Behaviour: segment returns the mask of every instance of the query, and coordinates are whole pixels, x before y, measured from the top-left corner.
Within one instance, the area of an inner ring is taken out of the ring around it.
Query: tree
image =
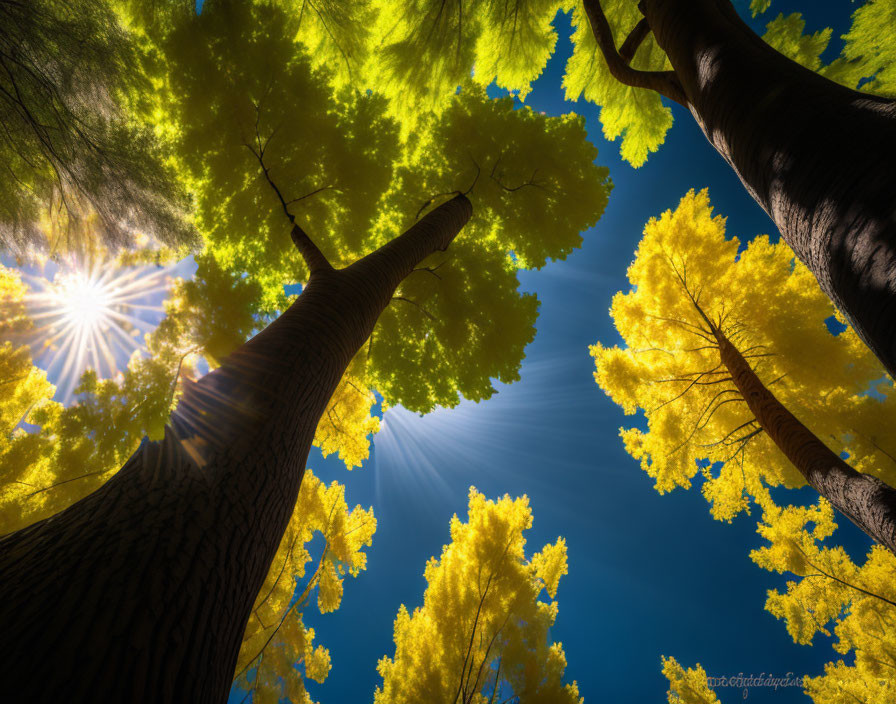
[[[189,202],[150,128],[141,121],[141,93],[149,93],[149,83],[139,70],[138,47],[105,0],[88,0],[75,7],[57,0],[0,1],[0,102],[0,161],[5,169],[0,185],[0,245],[20,253],[32,245],[55,252],[83,249],[87,238],[109,245],[132,244],[135,229],[166,243],[189,243],[195,237],[185,217]]]
[[[890,333],[896,323],[896,256],[892,186],[888,165],[896,156],[893,56],[890,28],[896,11],[892,0],[872,0],[855,12],[842,57],[822,68],[818,58],[831,33],[797,38],[801,18],[793,15],[772,22],[765,43],[739,18],[730,2],[711,0],[601,0],[466,4],[421,0],[384,16],[380,60],[386,90],[403,94],[408,102],[432,104],[446,84],[457,83],[472,70],[484,85],[495,79],[523,99],[552,52],[557,37],[549,23],[559,9],[573,10],[573,50],[564,79],[568,99],[583,97],[601,106],[601,119],[607,139],[622,137],[622,156],[637,166],[659,147],[672,123],[672,114],[662,97],[688,108],[711,144],[738,174],[751,196],[768,212],[782,236],[892,375],[896,373],[896,339]],[[769,2],[752,3],[754,11],[767,9]]]
[[[838,84],[794,62],[761,41],[746,26],[729,3],[646,0],[643,4],[644,19],[662,53],[646,70],[630,68],[616,50],[612,30],[598,0],[586,0],[585,7],[597,41],[613,76],[626,86],[652,90],[689,108],[708,139],[738,174],[752,197],[768,212],[782,236],[887,369],[896,375],[896,341],[890,333],[896,321],[896,256],[892,184],[882,169],[896,154],[896,109],[892,100]],[[880,0],[867,5],[851,38],[848,56],[868,58],[867,77],[872,77],[880,43],[864,28],[869,16],[894,12],[892,1]],[[893,95],[893,87],[879,81],[871,87]]]
[[[0,420],[7,431],[0,440],[0,533],[4,534],[54,514],[103,484],[136,448],[143,436],[160,439],[181,379],[188,374],[197,349],[216,349],[211,341],[196,348],[197,338],[221,343],[226,334],[219,325],[219,317],[206,314],[197,322],[196,302],[213,293],[216,307],[229,300],[226,312],[237,310],[242,289],[254,288],[241,279],[223,286],[219,270],[212,282],[203,277],[177,283],[167,303],[168,316],[146,342],[152,358],[134,356],[121,379],[98,380],[93,370],[83,375],[77,404],[67,407],[52,400],[54,390],[43,371],[31,365],[28,347],[7,341],[0,350],[0,381],[8,392],[0,409]],[[314,589],[318,589],[318,610],[324,614],[340,607],[344,574],[355,576],[367,565],[363,546],[369,546],[377,524],[372,511],[356,507],[349,512],[340,483],[323,484],[309,471],[304,478],[295,509],[249,619],[237,660],[238,683],[260,702],[286,691],[297,701],[304,701],[304,676],[322,682],[329,672],[329,653],[324,646],[314,643],[314,631],[303,625],[302,614]],[[325,420],[319,425],[313,442],[326,454],[337,451],[349,469],[367,456],[366,436],[377,420],[368,416],[372,401],[350,386],[352,377],[346,375],[329,404],[340,409],[339,428]],[[2,269],[0,299],[5,316],[4,334],[26,330],[31,326],[24,304],[26,288],[12,270]],[[303,584],[300,600],[293,599],[297,580],[304,578],[313,553],[317,565]],[[325,538],[322,551],[309,545],[316,533]],[[19,426],[22,421],[38,426],[29,433]],[[193,345],[185,355],[179,351],[184,344]],[[84,466],[100,468],[85,474]]]
[[[869,402],[864,391],[884,374],[850,329],[833,336],[824,324],[834,311],[813,285],[806,269],[794,261],[786,245],[771,245],[765,237],[753,239],[741,253],[737,239],[725,240],[723,217],[713,217],[707,192],[690,191],[675,210],[649,222],[628,275],[634,290],[614,297],[611,313],[627,348],[593,346],[597,382],[629,414],[643,408],[648,422],[647,432],[635,428],[621,432],[628,450],[656,480],[659,492],[690,484],[699,467],[707,479],[703,490],[717,518],[728,520],[749,506],[750,497],[766,510],[773,504],[768,488],[779,485],[794,487],[808,483],[874,539],[896,552],[896,497],[893,458],[878,448],[861,462],[862,474],[839,456],[861,449],[852,444],[849,411]],[[875,400],[878,414],[890,407]]]
[[[765,513],[757,531],[768,544],[750,553],[753,561],[767,570],[794,576],[786,582],[786,591],[769,590],[765,609],[784,622],[795,643],[810,645],[818,635],[836,639],[831,646],[842,656],[853,654],[850,663],[840,659],[825,666],[823,674],[815,677],[785,678],[784,686],[800,684],[815,704],[845,704],[849,702],[890,702],[896,693],[891,672],[894,665],[894,620],[896,616],[896,593],[893,588],[896,571],[896,557],[881,546],[871,547],[863,565],[857,565],[842,547],[822,545],[836,530],[833,510],[827,501],[821,498],[815,506],[770,507]],[[705,696],[709,689],[705,672],[699,667],[686,671],[672,658],[664,659],[664,674],[670,679],[670,702],[675,691],[683,702],[718,702]]]
[[[409,614],[404,604],[400,608],[394,626],[395,656],[381,658],[378,667],[384,685],[376,690],[375,704],[400,704],[427,700],[484,704],[488,702],[513,700],[523,702],[583,702],[575,683],[562,684],[566,662],[561,643],[549,644],[549,630],[557,616],[556,592],[560,578],[567,573],[566,543],[562,538],[526,559],[524,531],[532,526],[532,515],[527,498],[488,500],[471,486],[467,523],[454,516],[451,521],[451,543],[443,547],[440,557],[429,559],[424,573],[427,583],[422,605]],[[545,591],[552,601],[542,601],[539,597]]]
[[[487,97],[470,85],[440,115],[425,118],[410,140],[401,142],[378,94],[334,91],[329,74],[312,68],[296,37],[296,19],[268,6],[206,2],[201,15],[177,15],[153,37],[160,128],[167,132],[184,178],[196,195],[198,228],[206,238],[205,260],[227,272],[234,285],[246,274],[256,293],[244,299],[258,322],[270,316],[273,322],[221,360],[226,344],[213,346],[221,365],[198,381],[186,384],[161,441],[144,441],[109,482],[60,513],[8,536],[0,542],[2,638],[14,656],[3,662],[4,673],[15,673],[26,694],[110,699],[220,701],[230,686],[247,620],[293,513],[308,450],[346,372],[362,394],[375,387],[387,401],[420,410],[493,394],[490,378],[513,381],[536,316],[535,297],[517,293],[516,271],[568,255],[601,213],[609,188],[606,169],[597,167],[580,118],[548,118]],[[215,302],[201,296],[198,313],[215,316]],[[303,282],[302,294],[290,301],[282,287]],[[224,319],[220,339],[233,341],[235,329]],[[298,262],[286,232],[305,263]]]
[[[669,682],[669,690],[667,694],[667,700],[669,704],[720,704],[719,699],[709,686],[706,673],[699,664],[692,668],[685,669],[672,657],[662,657],[662,672]]]
[[[875,702],[891,701],[896,691],[891,673],[894,666],[894,627],[896,623],[896,591],[893,587],[896,570],[896,556],[877,545],[871,548],[863,565],[856,565],[842,547],[821,545],[835,531],[834,514],[828,502],[821,500],[816,507],[791,506],[767,512],[758,530],[768,545],[752,552],[751,557],[759,566],[780,573],[789,572],[800,580],[788,580],[786,593],[769,590],[766,609],[778,618],[786,621],[788,631],[796,643],[809,644],[817,634],[837,637],[833,647],[840,654],[855,653],[850,665],[841,660],[825,665],[825,675],[804,679],[805,692],[818,704],[835,704],[852,700]]]

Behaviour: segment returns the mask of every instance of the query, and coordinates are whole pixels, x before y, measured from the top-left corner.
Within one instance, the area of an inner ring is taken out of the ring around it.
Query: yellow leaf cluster
[[[323,484],[310,470],[306,470],[295,509],[254,607],[245,633],[237,665],[235,684],[252,692],[254,702],[278,702],[283,696],[294,702],[311,702],[304,686],[304,677],[322,683],[330,671],[330,654],[324,646],[314,644],[314,629],[304,626],[303,613],[313,592],[317,589],[317,607],[320,614],[335,611],[341,603],[344,577],[348,574],[356,577],[366,566],[365,548],[371,545],[377,524],[372,509],[349,508],[345,500],[345,487],[335,481],[328,485]],[[312,559],[312,540],[320,534],[324,544],[312,573],[307,573]]]
[[[402,604],[394,624],[395,655],[382,658],[377,666],[384,683],[375,693],[375,704],[394,704],[427,701],[454,701],[479,704],[506,699],[509,693],[525,693],[528,702],[582,703],[576,684],[562,683],[566,662],[561,644],[549,642],[549,630],[556,618],[557,602],[540,600],[542,590],[553,600],[560,577],[567,573],[566,546],[562,538],[526,560],[524,531],[532,526],[532,516],[527,497],[512,499],[507,495],[493,502],[471,487],[467,523],[454,516],[450,524],[451,543],[443,547],[440,558],[430,558],[424,573],[427,583],[422,606],[410,613]]]
[[[851,701],[885,704],[896,699],[896,682],[891,675],[896,663],[896,556],[881,546],[873,545],[862,565],[856,564],[842,547],[822,545],[835,529],[833,510],[823,498],[816,506],[773,508],[765,513],[758,532],[769,544],[752,552],[750,558],[767,570],[794,575],[795,579],[788,580],[785,592],[769,590],[766,610],[786,622],[788,632],[797,643],[810,644],[817,634],[835,637],[834,649],[842,655],[854,654],[849,665],[842,660],[827,664],[824,675],[804,680],[805,692],[818,704],[839,704]]]
[[[687,193],[677,208],[649,221],[628,274],[632,289],[615,295],[610,312],[625,344],[612,347],[592,345],[596,382],[628,415],[642,412],[646,422],[620,431],[627,451],[641,464],[662,494],[677,487],[688,488],[699,471],[705,479],[702,489],[716,519],[730,520],[753,502],[771,507],[769,487],[805,485],[802,477],[759,428],[731,381],[694,301],[709,318],[719,322],[778,399],[836,452],[848,452],[855,467],[896,484],[896,455],[888,429],[895,419],[891,382],[881,382],[885,372],[851,329],[833,335],[825,324],[835,311],[807,270],[784,244],[773,244],[763,235],[742,246],[738,239],[725,237],[725,219],[713,214],[707,191]],[[873,383],[880,387],[877,398],[865,391]]]
[[[667,700],[669,704],[720,704],[718,697],[708,685],[707,676],[703,668],[698,664],[693,668],[684,669],[673,657],[662,657],[662,672],[669,682],[669,689],[667,693]]]

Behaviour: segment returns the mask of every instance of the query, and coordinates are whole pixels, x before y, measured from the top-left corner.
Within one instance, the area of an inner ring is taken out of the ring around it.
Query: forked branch
[[[311,275],[323,271],[333,270],[332,266],[326,257],[303,229],[296,222],[295,217],[289,209],[290,204],[297,202],[333,187],[327,186],[316,189],[300,197],[286,201],[281,191],[271,176],[269,168],[265,161],[265,153],[273,133],[267,139],[262,142],[259,130],[260,106],[255,105],[256,112],[255,133],[255,145],[244,143],[246,147],[255,157],[258,162],[265,179],[277,197],[284,213],[292,225],[291,239],[307,264]]]
[[[628,86],[652,90],[686,107],[687,100],[680,82],[673,71],[643,71],[632,68],[629,64],[636,48],[643,38],[631,37],[631,43],[627,39],[622,47],[632,55],[627,60],[617,49],[610,26],[599,0],[584,0],[584,5],[594,36],[607,64],[609,70],[615,79]],[[634,30],[645,33],[650,27],[638,29],[641,23]]]

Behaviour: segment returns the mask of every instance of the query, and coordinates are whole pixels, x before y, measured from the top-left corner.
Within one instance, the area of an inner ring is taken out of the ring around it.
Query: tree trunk
[[[857,472],[835,453],[788,411],[764,385],[736,347],[714,325],[713,330],[718,342],[721,358],[739,392],[763,430],[814,489],[869,536],[896,554],[896,490],[875,477]]]
[[[896,102],[850,90],[804,68],[772,49],[745,25],[728,0],[645,0],[642,7],[655,37],[668,56],[685,95],[689,109],[711,143],[738,174],[751,196],[767,211],[783,237],[891,374],[896,377],[896,128]]]
[[[222,703],[226,701],[247,619],[293,510],[316,426],[347,365],[369,336],[398,285],[425,256],[447,247],[473,213],[469,200],[461,194],[432,211],[402,235],[345,269],[317,269],[297,301],[278,319],[236,351],[223,366],[190,387],[184,395],[161,442],[145,442],[107,484],[63,512],[0,540],[0,664],[0,699],[14,701]]]

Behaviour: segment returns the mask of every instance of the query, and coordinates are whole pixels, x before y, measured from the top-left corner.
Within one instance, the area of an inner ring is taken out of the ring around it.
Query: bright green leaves
[[[768,23],[766,32],[763,36],[764,41],[781,53],[807,68],[814,71],[819,69],[821,65],[820,55],[826,50],[831,37],[832,31],[829,27],[812,34],[803,34],[805,23],[800,13],[794,13],[787,16],[780,14],[775,19]]]
[[[607,140],[622,138],[620,150],[622,158],[637,168],[645,162],[649,153],[658,150],[672,124],[671,110],[663,105],[660,96],[655,92],[622,84],[611,75],[598,46],[581,2],[577,2],[574,7],[572,19],[574,30],[573,37],[574,49],[567,65],[563,83],[568,101],[581,97],[602,107],[600,119]],[[603,0],[602,4],[618,47],[641,18],[636,3],[625,0]],[[657,45],[652,35],[648,35],[634,56],[631,66],[640,70],[666,70],[670,68],[664,53]]]
[[[271,8],[215,4],[171,33],[163,42],[167,59],[166,104],[174,129],[178,156],[197,194],[197,223],[208,240],[191,315],[225,326],[206,335],[192,335],[213,359],[253,328],[249,316],[285,309],[283,286],[306,281],[307,272],[289,237],[290,225],[271,180],[297,221],[336,267],[345,266],[409,228],[423,204],[455,191],[469,191],[475,214],[446,255],[432,258],[402,284],[359,362],[357,378],[381,392],[387,402],[426,412],[436,405],[454,406],[461,397],[480,400],[493,394],[492,380],[516,381],[525,345],[534,337],[536,298],[518,293],[516,271],[567,256],[604,211],[610,187],[607,169],[594,165],[596,154],[578,117],[549,118],[526,108],[515,111],[512,99],[490,100],[483,89],[466,78],[461,92],[450,95],[441,113],[420,116],[414,135],[402,143],[381,94],[334,91],[328,75],[316,69],[293,38],[304,20]],[[370,426],[357,408],[355,428]],[[354,442],[346,457],[360,458],[363,454]],[[220,313],[231,305],[237,312],[232,318]]]
[[[534,338],[538,304],[534,295],[518,293],[517,269],[504,250],[462,240],[453,243],[446,254],[433,257],[401,284],[395,299],[381,316],[370,343],[370,373],[372,383],[390,405],[400,404],[417,412],[428,412],[437,405],[454,407],[462,397],[477,401],[490,397],[494,391],[491,379],[496,378],[505,383],[516,381],[525,346]]]
[[[562,5],[558,0],[517,0],[510,2],[494,1],[481,3],[482,31],[477,42],[474,75],[479,84],[487,85],[494,81],[499,87],[518,92],[519,99],[524,100],[529,91],[532,83],[543,71],[555,47],[557,35],[550,23]]]
[[[845,42],[843,56],[847,61],[860,63],[863,67],[863,76],[871,79],[861,89],[888,97],[896,97],[896,44],[893,34],[896,23],[896,0],[870,0],[853,14],[853,24],[849,32],[844,36]]]
[[[346,2],[339,0],[281,0],[280,5],[292,15],[298,17],[296,40],[304,45],[315,67],[326,68],[330,73],[335,87],[348,85],[359,86],[370,51],[370,28],[373,22],[374,14],[369,0]]]
[[[378,0],[374,4],[379,13],[374,35],[376,59],[370,69],[370,81],[393,100],[393,114],[413,123],[416,117],[432,110],[437,112],[447,106],[455,89],[473,75],[480,84],[487,85],[493,82],[524,97],[528,93],[531,83],[543,70],[556,42],[556,33],[550,24],[561,5],[561,0],[489,0],[481,2],[418,0],[406,3]]]
[[[298,20],[272,8],[238,3],[215,6],[176,31],[166,41],[169,111],[179,126],[178,154],[198,193],[198,222],[216,259],[223,267],[247,272],[264,287],[266,307],[274,308],[282,285],[304,281],[307,275],[289,236],[290,225],[275,191],[262,172],[260,158],[288,207],[335,265],[349,263],[368,246],[363,237],[370,228],[379,197],[390,182],[398,147],[393,128],[383,115],[382,98],[345,92],[334,98],[327,75],[314,70],[295,40]]]
[[[525,693],[525,701],[581,704],[576,683],[563,684],[566,660],[560,643],[550,643],[549,630],[557,616],[556,590],[560,578],[567,572],[566,545],[562,538],[527,559],[524,533],[533,523],[527,497],[512,499],[507,495],[492,502],[471,487],[467,523],[454,516],[451,522],[451,543],[443,547],[440,557],[429,559],[424,574],[427,583],[422,606],[410,613],[402,604],[394,624],[395,655],[382,658],[377,666],[384,685],[375,692],[374,704],[409,704],[422,701],[457,702],[476,704],[506,699],[508,693]],[[543,600],[544,591],[552,601]]]
[[[542,266],[549,259],[563,258],[581,243],[581,232],[596,223],[606,204],[610,186],[606,169],[593,164],[597,152],[587,141],[581,119],[571,115],[552,119],[526,108],[515,110],[511,99],[488,100],[483,89],[468,81],[446,110],[424,122],[429,139],[417,141],[387,199],[380,230],[383,241],[412,224],[415,209],[437,194],[469,189],[475,214],[446,253],[433,256],[401,284],[396,299],[381,317],[370,345],[370,373],[375,385],[388,402],[426,413],[436,405],[455,406],[461,396],[478,401],[493,394],[491,378],[506,382],[516,381],[524,347],[533,338],[537,306],[534,296],[518,294],[517,269]]]

